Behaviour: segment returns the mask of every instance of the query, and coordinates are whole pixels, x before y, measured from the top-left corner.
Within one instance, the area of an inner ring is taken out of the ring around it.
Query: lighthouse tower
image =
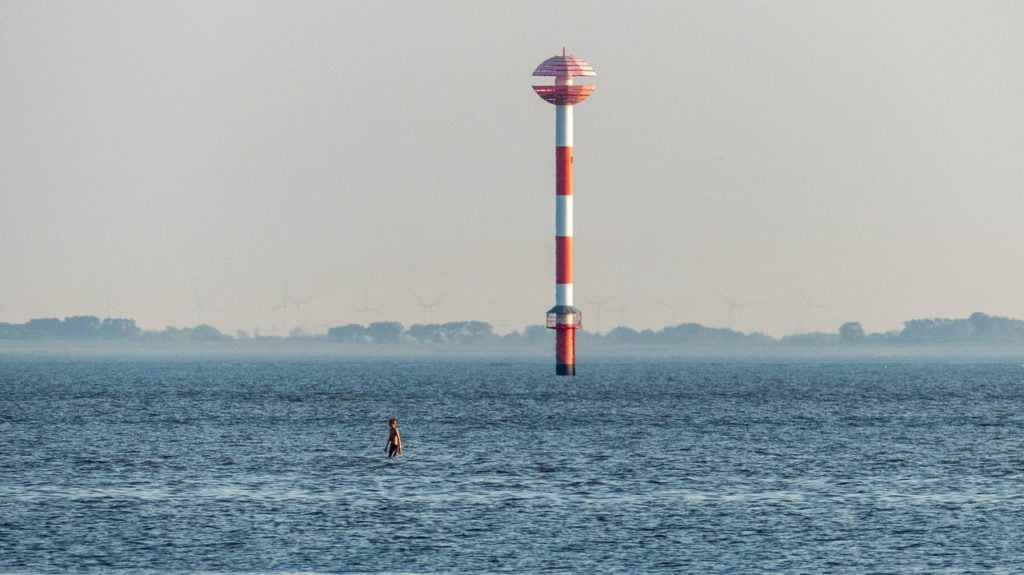
[[[542,99],[556,106],[555,149],[556,181],[555,186],[555,305],[547,312],[546,323],[547,327],[556,331],[556,374],[561,375],[575,375],[575,331],[583,325],[581,311],[574,306],[573,295],[573,106],[585,100],[595,90],[593,85],[574,85],[574,77],[596,76],[593,68],[582,59],[566,54],[563,47],[562,54],[545,60],[533,72],[533,76],[554,77],[554,85],[534,85],[533,89]]]

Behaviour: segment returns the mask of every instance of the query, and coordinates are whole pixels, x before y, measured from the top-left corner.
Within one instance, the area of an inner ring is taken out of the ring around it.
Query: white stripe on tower
[[[556,105],[556,146],[561,147],[573,147],[573,105]]]
[[[573,195],[556,195],[556,236],[573,237]]]

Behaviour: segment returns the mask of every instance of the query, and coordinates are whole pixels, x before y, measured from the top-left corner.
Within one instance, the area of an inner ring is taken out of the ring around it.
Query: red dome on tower
[[[572,81],[574,77],[596,76],[592,66],[582,59],[565,53],[564,47],[562,55],[549,58],[536,67],[531,75],[543,77],[556,77],[555,85],[536,85],[532,87],[543,100],[556,105],[572,105],[582,102],[594,92],[595,85],[574,85]]]

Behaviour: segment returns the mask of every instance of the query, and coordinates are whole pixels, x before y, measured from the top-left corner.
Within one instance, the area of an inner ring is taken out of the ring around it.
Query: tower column
[[[556,207],[555,268],[556,282],[555,305],[556,319],[559,308],[575,311],[561,314],[567,321],[555,322],[556,375],[575,375],[575,330],[581,326],[581,313],[574,307],[573,288],[573,105],[556,105],[556,182],[555,191]],[[556,78],[560,85],[571,84],[571,77],[566,84],[563,78]]]
[[[547,312],[546,326],[555,330],[556,362],[556,375],[575,375],[575,331],[582,326],[582,313],[574,306],[573,281],[573,105],[586,99],[595,87],[591,85],[574,85],[573,76],[595,76],[593,69],[586,62],[573,56],[566,56],[563,49],[563,55],[547,59],[534,71],[533,76],[551,76],[555,78],[555,85],[533,86],[539,96],[556,106],[555,147],[555,306]]]

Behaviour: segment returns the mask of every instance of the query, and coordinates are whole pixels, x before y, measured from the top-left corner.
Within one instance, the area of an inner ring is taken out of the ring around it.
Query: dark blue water
[[[456,361],[167,359],[0,359],[0,572],[628,572],[763,573],[1024,573],[1024,369],[1020,363],[958,363],[610,361],[581,365],[577,378],[555,378],[549,364],[481,359]],[[390,461],[384,451],[389,416],[398,417],[407,451]]]

